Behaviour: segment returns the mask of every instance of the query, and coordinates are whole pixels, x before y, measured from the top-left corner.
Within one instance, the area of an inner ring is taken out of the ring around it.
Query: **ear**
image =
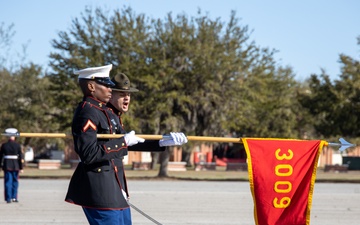
[[[91,92],[95,91],[96,87],[95,89],[95,82],[88,82],[87,86],[88,84],[88,88]]]

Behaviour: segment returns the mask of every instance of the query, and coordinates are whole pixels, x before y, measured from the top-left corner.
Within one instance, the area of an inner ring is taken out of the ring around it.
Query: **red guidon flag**
[[[248,167],[250,186],[254,202],[254,214],[256,225],[308,225],[310,222],[310,212],[312,200],[313,189],[316,176],[316,169],[319,156],[325,141],[317,140],[272,139],[266,138],[242,138],[247,153]]]

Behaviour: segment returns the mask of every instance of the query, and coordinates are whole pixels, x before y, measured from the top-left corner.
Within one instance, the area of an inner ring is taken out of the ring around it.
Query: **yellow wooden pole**
[[[190,141],[195,141],[212,142],[219,142],[236,143],[242,143],[242,142],[241,138],[237,138],[221,137],[202,136],[201,136],[187,136],[187,139]]]
[[[17,137],[26,137],[43,138],[72,138],[72,136],[71,134],[59,133],[24,133],[20,132],[22,133],[18,133]],[[10,135],[8,134],[4,134],[8,136]]]
[[[242,139],[240,138],[221,137],[201,136],[186,136],[189,141],[213,142],[217,142],[236,143],[242,143]],[[43,138],[72,138],[72,134],[58,133],[24,133],[22,132],[15,135],[15,136],[20,137],[24,137]],[[152,135],[140,134],[136,134],[136,136],[143,138],[147,140],[159,140],[164,138],[165,137],[162,135]],[[106,139],[119,138],[123,136],[125,134],[97,134],[97,137]],[[329,144],[329,143],[325,141],[324,146],[330,145]],[[9,134],[3,134],[1,135],[9,136]],[[168,136],[170,135],[166,135],[164,136]]]
[[[241,143],[241,138],[216,137],[204,136],[187,136],[188,140],[191,141],[213,142],[226,142]],[[24,133],[22,132],[15,136],[22,137],[44,138],[72,138],[72,134],[58,133]],[[136,136],[143,138],[147,140],[158,140],[163,139],[163,135],[154,135],[136,134]],[[98,139],[99,138],[107,138],[105,139],[119,138],[123,136],[123,134],[97,134]]]

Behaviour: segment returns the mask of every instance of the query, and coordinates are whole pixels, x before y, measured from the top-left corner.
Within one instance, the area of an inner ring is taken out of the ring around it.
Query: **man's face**
[[[102,84],[96,82],[92,82],[91,85],[92,88],[90,89],[91,93],[92,96],[97,99],[101,101],[106,103],[109,102],[110,99],[112,95],[112,89],[109,87]]]
[[[110,100],[110,102],[114,107],[120,111],[120,112],[125,113],[128,111],[130,102],[130,93],[127,92],[113,91],[112,96]]]

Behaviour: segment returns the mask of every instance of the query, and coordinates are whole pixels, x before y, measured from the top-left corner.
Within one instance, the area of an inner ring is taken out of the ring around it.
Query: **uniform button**
[[[101,172],[101,168],[98,168],[97,172]]]
[[[122,147],[123,146],[126,144],[122,143]]]
[[[118,145],[115,145],[115,148],[118,148]]]
[[[111,148],[109,147],[106,149],[111,150]]]

